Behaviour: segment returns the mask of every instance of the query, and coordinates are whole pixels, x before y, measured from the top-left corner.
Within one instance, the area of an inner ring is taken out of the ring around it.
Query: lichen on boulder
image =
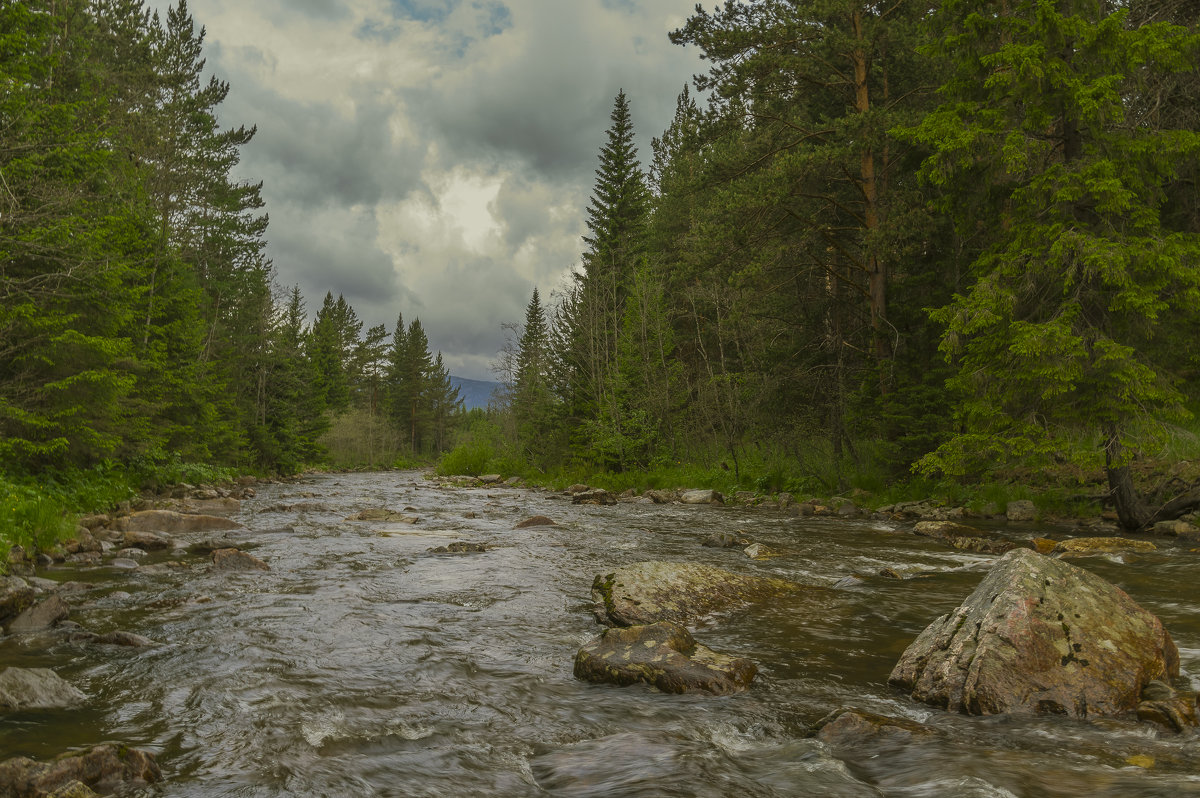
[[[1003,556],[961,606],[931,623],[903,654],[888,679],[891,684],[909,691],[914,700],[976,716],[1006,713],[1054,713],[1075,717],[1127,715],[1137,708],[1143,688],[1152,680],[1170,681],[1180,672],[1177,648],[1159,620],[1121,590],[1088,571],[1028,549],[1016,549]]]

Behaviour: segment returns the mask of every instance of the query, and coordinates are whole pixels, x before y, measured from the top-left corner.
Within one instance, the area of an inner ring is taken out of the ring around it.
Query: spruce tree
[[[1130,25],[1126,8],[1098,0],[1062,0],[1054,3],[1023,1],[1001,8],[976,2],[947,2],[934,20],[938,35],[933,50],[953,64],[954,74],[943,90],[943,104],[913,131],[913,137],[934,150],[923,173],[944,192],[962,232],[983,239],[970,271],[975,281],[936,316],[947,328],[941,347],[957,368],[958,416],[963,431],[923,462],[927,469],[959,474],[1014,461],[1036,462],[1069,454],[1081,435],[1096,434],[1122,526],[1135,530],[1152,518],[1135,494],[1130,465],[1146,421],[1176,418],[1184,409],[1173,371],[1174,356],[1154,344],[1177,318],[1188,318],[1200,302],[1200,233],[1163,211],[1181,176],[1194,173],[1200,154],[1200,136],[1194,128],[1167,127],[1141,114],[1144,87],[1170,74],[1195,73],[1200,39],[1183,28],[1163,23]]]
[[[637,265],[646,254],[646,228],[649,209],[649,194],[633,140],[634,132],[628,101],[622,89],[615,99],[605,144],[601,147],[592,198],[587,211],[588,235],[584,240],[588,247],[583,256],[583,272],[578,278],[578,301],[568,322],[570,329],[569,363],[572,382],[570,393],[575,404],[573,414],[590,422],[593,431],[600,416],[614,420],[614,383],[617,359],[617,349],[629,281]]]

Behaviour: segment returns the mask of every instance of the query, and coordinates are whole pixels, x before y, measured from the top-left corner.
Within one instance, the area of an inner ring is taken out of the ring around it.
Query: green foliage
[[[30,486],[15,484],[0,478],[0,548],[5,554],[3,565],[7,562],[8,547],[19,545],[38,551],[44,551],[73,534],[75,529],[74,518],[67,512],[62,503]]]

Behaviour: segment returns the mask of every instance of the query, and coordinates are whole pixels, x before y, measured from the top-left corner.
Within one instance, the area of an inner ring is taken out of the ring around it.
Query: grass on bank
[[[800,453],[742,454],[735,471],[724,451],[699,452],[689,460],[655,462],[648,467],[621,471],[606,470],[578,463],[541,471],[512,450],[495,424],[475,425],[454,449],[442,456],[436,468],[438,474],[478,476],[489,473],[521,477],[527,482],[558,490],[576,482],[613,491],[685,488],[712,488],[728,496],[742,490],[769,497],[786,491],[797,498],[846,499],[862,507],[876,509],[901,502],[931,500],[943,506],[962,506],[978,512],[1001,512],[1010,500],[1032,500],[1044,517],[1094,517],[1100,513],[1108,490],[1099,438],[1082,438],[1071,443],[1071,454],[1054,463],[1011,467],[972,479],[957,479],[896,472],[881,455],[860,444],[856,458],[835,458],[829,445],[813,441]],[[1156,427],[1139,436],[1144,454],[1137,465],[1139,487],[1149,496],[1173,484],[1179,489],[1200,479],[1200,417],[1198,413],[1186,426]]]
[[[75,534],[79,515],[110,510],[133,498],[142,490],[181,484],[216,483],[232,479],[238,473],[235,469],[184,461],[176,454],[155,453],[141,456],[128,463],[105,461],[93,468],[46,472],[36,476],[0,474],[0,570],[5,571],[9,547],[19,545],[33,551],[45,551]]]

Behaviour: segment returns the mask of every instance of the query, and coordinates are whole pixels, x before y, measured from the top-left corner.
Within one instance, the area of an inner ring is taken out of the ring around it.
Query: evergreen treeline
[[[264,251],[267,222],[258,185],[231,176],[254,128],[222,128],[215,113],[230,87],[215,77],[204,81],[203,30],[195,27],[183,0],[161,17],[139,0],[31,0],[0,3],[0,471],[15,479],[118,463],[184,461],[288,472],[323,457],[323,442],[351,461],[389,465],[398,454],[432,452],[446,445],[450,419],[459,404],[440,357],[432,357],[419,321],[397,324],[391,340],[382,325],[366,331],[345,299],[327,296],[311,327],[300,291],[278,292]],[[353,435],[331,438],[350,415]]]
[[[573,463],[613,471],[716,458],[734,470],[779,460],[821,471],[827,488],[844,487],[842,468],[892,479],[911,471],[983,480],[1003,468],[1071,462],[1105,468],[1125,525],[1139,526],[1152,518],[1135,495],[1129,466],[1140,453],[1153,453],[1169,423],[1187,417],[1200,388],[1200,192],[1199,7],[1175,1],[1028,0],[863,3],[821,0],[756,0],[697,10],[671,40],[698,49],[712,67],[694,82],[708,97],[702,108],[685,87],[670,127],[654,140],[648,174],[639,165],[628,98],[618,93],[596,175],[581,270],[548,306],[535,291],[505,366],[513,440],[530,466],[547,469]]]

